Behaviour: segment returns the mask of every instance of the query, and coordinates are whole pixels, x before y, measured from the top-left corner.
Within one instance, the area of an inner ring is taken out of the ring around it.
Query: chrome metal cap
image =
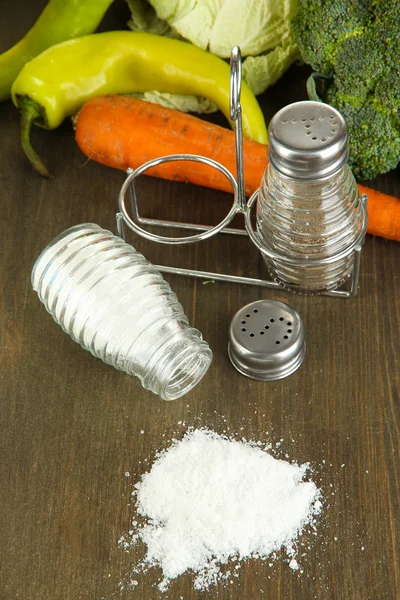
[[[279,172],[289,177],[308,180],[324,178],[333,174],[346,164],[348,159],[347,130],[345,122],[341,114],[334,108],[324,103],[313,101],[302,101],[288,105],[277,112],[271,120],[269,126],[269,144],[268,151],[270,164]]]
[[[228,351],[230,359],[234,367],[241,373],[246,376],[257,380],[268,381],[280,379],[289,375],[299,368],[303,361],[305,353],[305,338],[303,322],[298,312],[285,303],[273,300],[259,300],[245,306],[238,311],[233,318],[230,326]]]

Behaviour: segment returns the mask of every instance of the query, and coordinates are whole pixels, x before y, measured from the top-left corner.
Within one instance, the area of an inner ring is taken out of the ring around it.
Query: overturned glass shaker
[[[291,291],[306,294],[316,294],[338,289],[355,271],[355,261],[359,261],[366,230],[365,206],[366,197],[360,198],[356,182],[348,165],[347,131],[345,121],[339,112],[332,107],[321,102],[303,101],[283,107],[272,119],[269,126],[269,165],[262,180],[257,201],[257,232],[266,265],[273,280]]]
[[[212,358],[211,350],[198,330],[190,327],[181,305],[163,277],[143,256],[119,237],[93,223],[86,223],[71,228],[63,232],[44,249],[36,261],[32,273],[32,286],[56,322],[81,346],[106,363],[140,378],[143,387],[159,395],[165,400],[173,400],[189,392],[202,378],[210,365]]]

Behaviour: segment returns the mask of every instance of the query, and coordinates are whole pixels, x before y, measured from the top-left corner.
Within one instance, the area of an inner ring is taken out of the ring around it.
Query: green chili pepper
[[[36,22],[24,38],[7,51],[0,55],[0,101],[5,100],[10,97],[11,86],[20,71],[27,62],[51,46],[69,39],[89,34],[95,31],[103,16],[113,0],[50,0]]]
[[[229,65],[221,59],[189,43],[151,34],[125,31],[117,31],[90,35],[65,42],[52,47],[27,64],[12,85],[12,97],[15,105],[20,108],[22,115],[22,143],[24,150],[35,169],[43,175],[48,176],[47,169],[30,145],[29,133],[32,123],[50,129],[57,128],[66,116],[75,114],[87,99],[95,96],[107,94],[155,91],[203,96],[212,99],[229,120],[229,90],[230,74]],[[267,143],[267,132],[263,115],[255,96],[247,85],[243,82],[241,96],[243,134],[261,143]]]

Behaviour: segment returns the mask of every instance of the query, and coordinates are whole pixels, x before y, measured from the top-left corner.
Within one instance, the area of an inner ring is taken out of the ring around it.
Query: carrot
[[[181,112],[129,97],[117,96],[104,96],[91,99],[82,108],[75,123],[76,129],[76,140],[83,153],[100,163],[119,169],[137,168],[149,160],[170,154],[185,153],[198,154],[209,157],[221,163],[236,176],[234,132]],[[214,169],[203,164],[186,162],[166,163],[147,171],[146,174],[167,179],[183,181],[231,192],[232,188],[226,177]],[[244,155],[252,158],[245,163],[246,194],[250,195],[258,187],[267,163],[267,150],[266,146],[246,138],[244,142]]]
[[[400,241],[400,200],[393,196],[377,191],[365,186],[358,184],[360,194],[368,194],[368,200],[367,208],[368,212],[368,225],[367,232],[371,234],[393,240]]]
[[[129,167],[135,169],[149,160],[170,154],[189,153],[209,157],[222,164],[236,176],[236,164],[234,135],[232,131],[179,111],[173,110],[155,104],[124,96],[105,96],[91,99],[83,106],[75,122],[76,129],[75,134],[78,145],[84,154],[90,158],[108,166],[125,170]],[[368,233],[394,240],[400,241],[400,200],[392,196],[378,192],[359,184],[360,194],[368,193]],[[232,191],[229,181],[219,172],[203,164],[182,161],[163,164],[148,170],[145,174],[171,180],[184,181],[225,191]],[[266,146],[244,137],[243,145],[245,190],[247,196],[251,195],[259,186],[268,161]]]

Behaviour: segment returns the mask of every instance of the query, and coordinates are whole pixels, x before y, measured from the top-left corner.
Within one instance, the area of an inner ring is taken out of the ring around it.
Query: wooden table
[[[368,236],[363,254],[359,296],[352,300],[299,296],[247,286],[197,281],[184,277],[168,277],[192,324],[200,329],[214,352],[213,364],[203,381],[188,396],[168,404],[142,388],[138,380],[103,364],[73,342],[51,318],[31,288],[30,273],[37,255],[54,236],[75,223],[94,222],[115,231],[116,199],[124,174],[88,161],[77,148],[69,121],[55,132],[33,131],[34,145],[56,176],[48,182],[34,174],[22,153],[18,140],[19,116],[9,101],[0,106],[1,140],[1,188],[0,403],[0,600],[154,599],[162,596],[154,585],[160,578],[159,570],[133,576],[140,584],[129,587],[132,565],[144,555],[142,546],[124,551],[117,542],[127,532],[134,517],[133,485],[150,466],[157,450],[167,447],[173,437],[181,437],[188,426],[205,426],[255,440],[282,442],[275,456],[311,464],[313,478],[322,490],[324,505],[316,536],[305,534],[305,556],[299,557],[304,573],[292,572],[283,556],[272,563],[248,560],[234,584],[222,585],[202,594],[194,591],[190,574],[173,582],[166,598],[238,600],[394,600],[400,598],[398,441],[399,437],[399,319],[400,313],[399,244]],[[307,352],[304,364],[295,374],[278,382],[261,383],[244,378],[233,369],[227,355],[228,326],[234,313],[244,304],[260,298],[275,298],[289,303],[301,313],[306,327]],[[265,274],[260,256],[246,239],[220,235],[212,241],[176,251],[129,237],[152,263],[162,261],[258,276]],[[214,222],[225,213],[230,198],[210,190],[179,187],[149,178],[141,178],[139,192],[146,215]],[[2,1],[1,45],[4,49],[23,36],[46,2]],[[261,101],[267,118],[288,101],[304,98],[304,69],[294,67]],[[103,28],[124,27],[129,14],[122,0],[112,7]],[[399,170],[373,181],[375,188],[400,196]]]

